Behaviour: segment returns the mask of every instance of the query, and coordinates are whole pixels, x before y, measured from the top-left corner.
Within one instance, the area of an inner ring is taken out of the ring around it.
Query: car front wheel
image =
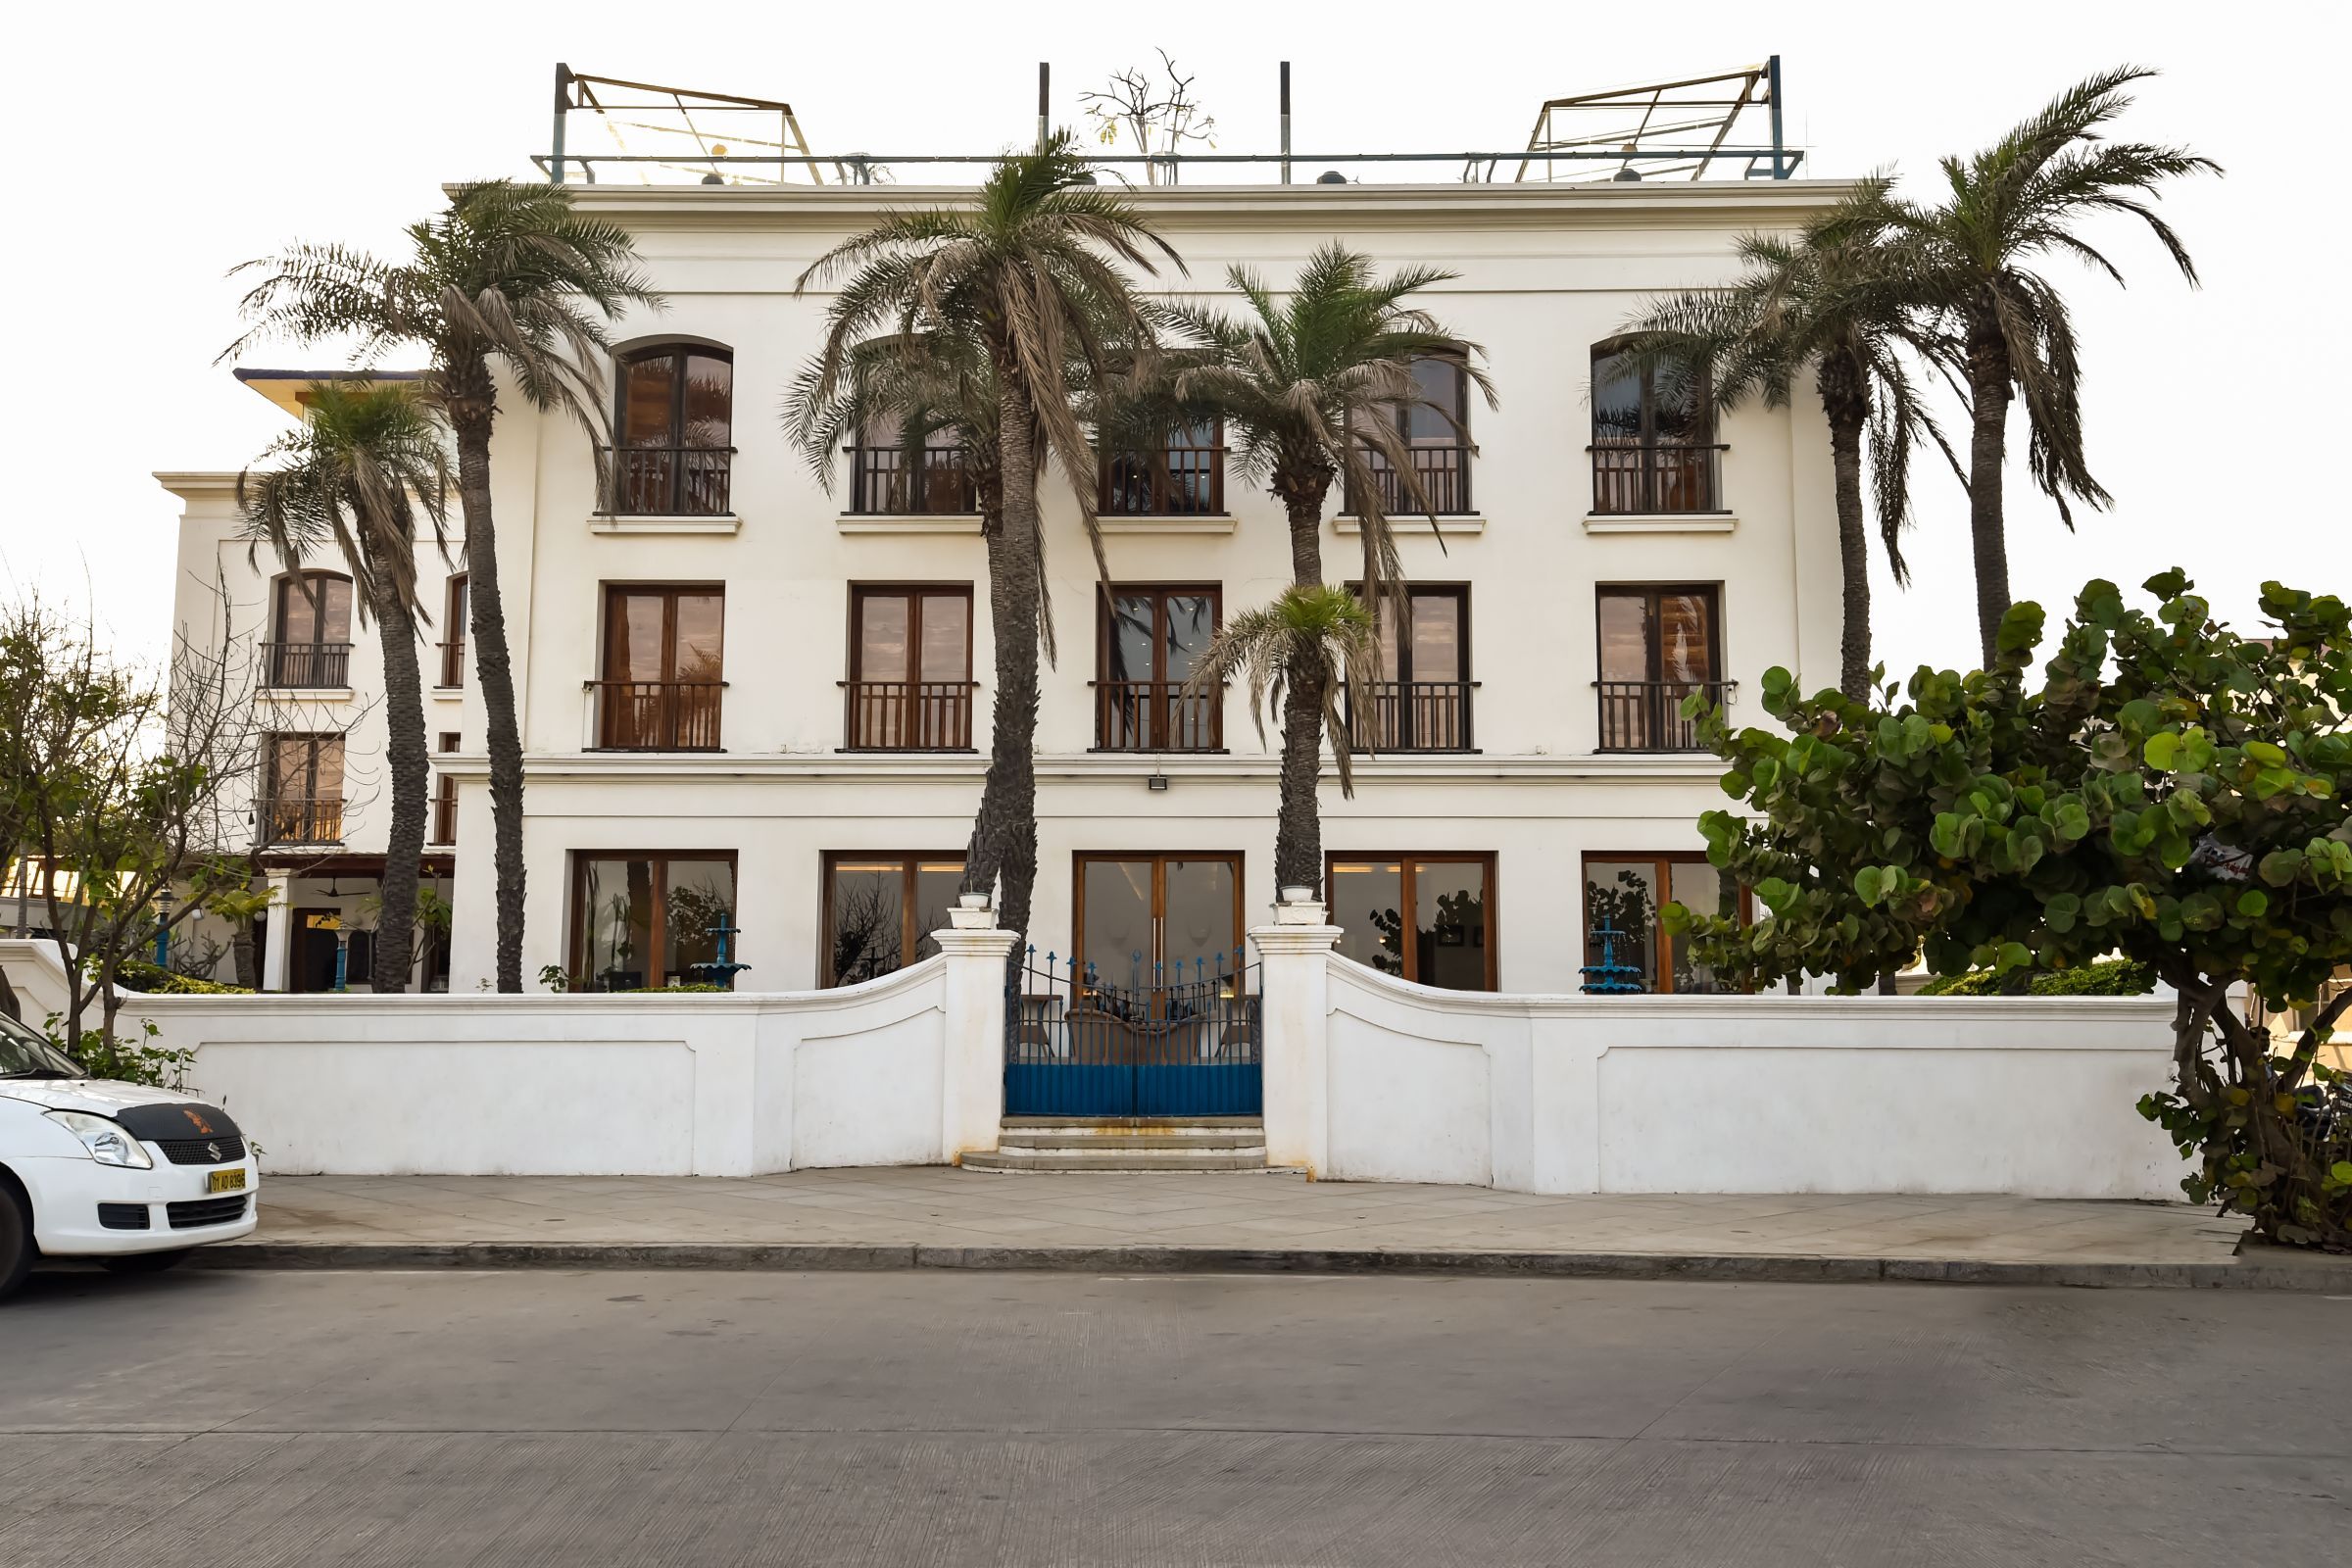
[[[19,1287],[29,1270],[34,1254],[29,1214],[23,1200],[8,1182],[0,1181],[0,1298],[6,1298]]]
[[[149,1274],[165,1271],[179,1263],[189,1254],[189,1248],[109,1256],[98,1259],[103,1267],[112,1272],[123,1274]]]

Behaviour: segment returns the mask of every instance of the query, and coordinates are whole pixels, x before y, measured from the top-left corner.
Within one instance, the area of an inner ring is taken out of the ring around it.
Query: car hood
[[[51,1109],[74,1110],[120,1118],[121,1112],[131,1107],[187,1104],[202,1107],[207,1103],[184,1092],[111,1080],[87,1079],[0,1079],[0,1097],[27,1102]]]

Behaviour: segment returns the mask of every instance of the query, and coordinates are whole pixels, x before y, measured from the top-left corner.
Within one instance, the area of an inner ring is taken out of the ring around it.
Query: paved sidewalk
[[[1540,1196],[1462,1187],[1309,1182],[1286,1174],[995,1174],[927,1167],[799,1172],[756,1179],[485,1177],[273,1177],[264,1185],[263,1223],[255,1238],[198,1253],[211,1266],[481,1266],[900,1267],[1423,1271],[1804,1280],[1907,1279],[2038,1284],[2352,1287],[2352,1272],[2303,1260],[2238,1256],[2241,1224],[2187,1205],[2035,1200],[1998,1196]]]

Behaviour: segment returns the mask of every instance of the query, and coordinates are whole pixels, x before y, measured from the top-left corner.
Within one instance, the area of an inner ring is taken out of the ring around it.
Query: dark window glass
[[[1462,361],[1446,355],[1415,360],[1411,372],[1416,398],[1383,416],[1401,436],[1411,451],[1410,461],[1419,495],[1392,468],[1387,456],[1366,447],[1362,455],[1373,475],[1384,513],[1395,518],[1422,513],[1464,514],[1471,513],[1469,378]],[[1351,514],[1362,514],[1362,499],[1351,486],[1347,507]]]
[[[1101,511],[1110,514],[1170,515],[1215,514],[1223,511],[1221,426],[1215,421],[1205,421],[1170,433],[1157,465],[1130,455],[1111,456],[1102,466]]]
[[[724,592],[716,587],[614,586],[607,589],[604,663],[600,710],[600,746],[617,750],[716,750],[723,680]]]
[[[438,647],[441,657],[439,684],[447,689],[464,685],[468,628],[468,576],[463,572],[447,578],[441,640]]]
[[[351,630],[352,584],[349,578],[321,571],[279,578],[277,585],[277,642],[289,644],[349,643]]]
[[[1220,591],[1213,587],[1123,587],[1114,589],[1102,607],[1100,622],[1097,747],[1102,750],[1213,750],[1221,746],[1221,693],[1211,690],[1187,695],[1183,689],[1215,635],[1220,622]]]
[[[1697,854],[1623,855],[1613,853],[1588,857],[1585,862],[1586,964],[1595,970],[1605,964],[1623,966],[1625,972],[1609,976],[1589,972],[1585,980],[1612,979],[1632,984],[1643,992],[1707,993],[1727,989],[1689,954],[1685,941],[1666,935],[1659,915],[1665,903],[1676,902],[1708,916],[1725,912],[1723,874]],[[1736,894],[1729,910],[1746,916],[1747,902],[1743,894]]]
[[[637,352],[620,361],[614,422],[617,445],[610,480],[614,510],[623,514],[723,514],[730,505],[732,360],[726,351],[687,345],[666,345]]]
[[[695,852],[679,855],[583,855],[578,858],[575,891],[575,984],[585,990],[613,991],[705,981],[695,965],[715,962],[718,941],[713,928],[735,925],[735,871],[733,858]],[[730,944],[730,958],[740,958],[739,951]]]
[[[1406,589],[1402,614],[1394,594],[1384,592],[1375,609],[1380,631],[1379,677],[1365,694],[1369,708],[1352,715],[1352,733],[1368,751],[1465,750],[1471,746],[1470,706],[1472,688],[1468,643],[1468,588],[1416,586]]]
[[[960,886],[964,864],[958,856],[842,853],[826,857],[824,868],[824,954],[819,983],[826,987],[859,983],[897,971],[939,951],[932,934],[946,926]]]
[[[970,745],[970,701],[971,592],[967,585],[921,587],[859,587],[852,589],[846,744],[853,749],[960,750]]]
[[[1592,372],[1592,448],[1595,513],[1602,514],[1672,514],[1716,510],[1716,445],[1708,386],[1701,371],[1670,361],[1643,362],[1610,343],[1593,350]]]
[[[1492,855],[1455,855],[1394,857],[1332,855],[1327,863],[1331,917],[1345,932],[1337,951],[1382,972],[1447,990],[1494,990],[1495,983]]]
[[[1692,750],[1700,747],[1694,721],[1681,716],[1684,700],[1698,692],[1720,704],[1723,694],[1717,589],[1710,585],[1601,586],[1597,601],[1599,727],[1601,750]]]

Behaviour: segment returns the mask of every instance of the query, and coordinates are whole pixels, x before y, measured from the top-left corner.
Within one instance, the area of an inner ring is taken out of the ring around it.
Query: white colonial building
[[[1627,371],[1610,339],[1652,293],[1726,280],[1742,231],[1791,227],[1842,193],[1834,181],[1163,186],[1134,199],[1186,261],[1144,286],[1215,302],[1235,262],[1281,285],[1318,243],[1335,237],[1388,268],[1423,263],[1459,273],[1425,300],[1446,325],[1485,347],[1500,408],[1463,400],[1474,452],[1440,418],[1409,430],[1443,517],[1398,524],[1412,598],[1393,636],[1352,801],[1325,771],[1327,895],[1343,952],[1411,980],[1460,989],[1570,992],[1589,954],[1574,933],[1606,917],[1652,988],[1690,987],[1651,924],[1659,902],[1715,900],[1693,819],[1723,799],[1677,708],[1694,687],[1720,693],[1736,721],[1759,722],[1758,676],[1780,663],[1813,686],[1836,681],[1840,609],[1827,432],[1815,403],[1715,412]],[[630,228],[666,309],[621,322],[612,371],[621,479],[600,511],[597,453],[580,429],[507,401],[493,454],[501,563],[526,755],[527,976],[548,968],[586,988],[662,985],[712,956],[711,925],[730,918],[749,989],[797,990],[880,974],[921,956],[953,899],[988,753],[992,659],[983,542],[952,448],[912,478],[892,445],[844,453],[828,493],[780,435],[783,390],[817,346],[827,296],[792,292],[808,263],[886,211],[968,199],[953,187],[577,186],[581,207]],[[1197,708],[1172,696],[1219,618],[1272,598],[1288,580],[1287,529],[1277,502],[1225,466],[1213,429],[1171,451],[1167,476],[1102,474],[1108,605],[1061,478],[1044,484],[1059,662],[1046,671],[1038,756],[1041,862],[1030,941],[1110,971],[1230,952],[1272,905],[1275,763],[1236,690]],[[290,919],[270,924],[270,984],[315,986],[325,947],[301,935],[312,915],[371,890],[388,804],[361,776],[381,763],[380,670],[356,622],[247,564],[228,475],[162,475],[183,499],[180,621],[201,632],[222,577],[248,621],[259,617],[300,712],[260,790]],[[426,700],[436,751],[435,866],[453,868],[455,918],[445,983],[469,992],[492,973],[493,888],[481,711],[461,646]],[[463,639],[462,581],[433,564],[440,637]],[[1340,577],[1357,557],[1351,522],[1329,520],[1325,559]],[[256,380],[289,403],[302,376]],[[346,735],[315,715],[358,714]]]

